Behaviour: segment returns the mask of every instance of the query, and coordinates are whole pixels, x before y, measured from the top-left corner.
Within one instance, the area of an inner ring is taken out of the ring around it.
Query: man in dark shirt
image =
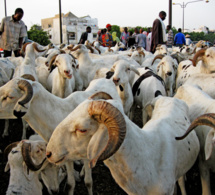
[[[159,17],[155,20],[154,20],[152,29],[151,46],[151,52],[154,53],[158,44],[166,44],[167,39],[166,38],[166,31],[165,26],[163,22],[165,20],[166,16],[166,12],[162,11],[159,13]]]
[[[80,44],[84,44],[88,37],[88,33],[91,33],[91,27],[88,26],[86,29],[86,32],[82,33],[79,43]]]

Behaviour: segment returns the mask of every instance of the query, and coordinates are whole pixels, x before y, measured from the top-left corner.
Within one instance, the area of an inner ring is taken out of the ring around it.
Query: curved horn
[[[125,137],[126,133],[126,125],[125,120],[123,116],[120,111],[109,103],[105,101],[91,101],[88,107],[88,111],[89,115],[99,123],[103,123],[107,128],[109,136],[107,144],[97,156],[93,159],[91,159],[90,163],[90,167],[94,167],[97,161],[100,160],[104,160],[110,157],[111,156],[118,150],[122,143]]]
[[[26,46],[32,43],[28,42],[26,43],[22,46],[22,52],[24,52],[24,54],[26,50]]]
[[[75,51],[81,48],[81,44],[80,44],[78,45],[74,48],[75,49],[68,47],[67,48],[71,51]]]
[[[60,54],[66,54],[66,52],[64,50],[60,49],[59,52],[60,50]]]
[[[53,56],[50,61],[47,65],[48,65],[48,70],[51,70],[54,62],[56,58],[59,54],[57,54]]]
[[[23,96],[21,97],[18,103],[20,105],[24,107],[25,107],[24,105],[30,101],[33,95],[33,89],[31,85],[28,81],[24,80],[20,80],[18,83],[18,85],[19,89],[23,90],[25,92]]]
[[[200,125],[204,125],[209,126],[213,128],[215,128],[215,114],[213,113],[207,113],[209,114],[205,114],[200,116],[193,121],[183,136],[174,138],[177,140],[181,140],[185,138],[193,129]]]
[[[10,75],[10,80],[13,78],[14,72],[16,70],[12,69],[11,76]]]
[[[165,56],[161,54],[158,55],[157,54],[153,60],[151,65],[153,65],[156,59],[161,59]]]
[[[35,171],[39,170],[42,166],[46,159],[46,158],[43,160],[41,164],[37,165],[35,165],[31,158],[31,144],[29,143],[23,142],[22,147],[22,153],[23,159],[25,163],[28,168],[29,169],[33,171]]]
[[[59,49],[61,49],[65,47],[67,45],[63,43],[59,46]]]
[[[32,45],[37,52],[42,52],[46,51],[46,49],[42,50],[41,51],[38,47],[38,44],[34,42]]]
[[[89,45],[85,45],[90,51],[91,53],[95,53],[94,52],[93,48]]]
[[[143,55],[143,57],[145,57],[145,53],[143,51],[139,50],[138,53]]]
[[[105,92],[99,92],[97,93],[96,93],[90,96],[88,99],[97,100],[102,99],[106,100],[111,99],[113,99],[110,95]]]
[[[6,160],[8,156],[8,155],[11,151],[12,149],[18,145],[20,141],[16,141],[18,142],[14,142],[8,145],[4,150],[4,156]]]
[[[22,78],[27,79],[33,81],[35,81],[35,79],[33,75],[28,74],[24,74],[23,76],[22,74]]]
[[[100,55],[101,53],[101,52],[96,46],[95,48],[99,53]]]
[[[139,71],[137,69],[132,66],[130,66],[130,69],[138,75],[140,75]]]
[[[179,60],[177,54],[171,54],[171,56],[174,60],[175,58],[177,62],[179,65]]]
[[[53,43],[49,43],[48,45],[48,49],[54,48],[54,47]]]
[[[199,61],[198,58],[204,56],[206,49],[205,47],[204,49],[202,49],[197,52],[196,53],[194,57],[193,58],[193,66],[197,66],[196,65],[198,62]]]
[[[75,45],[71,44],[67,46],[67,49],[73,49],[75,47],[73,46]]]
[[[113,50],[109,48],[108,47],[108,52],[113,52]]]

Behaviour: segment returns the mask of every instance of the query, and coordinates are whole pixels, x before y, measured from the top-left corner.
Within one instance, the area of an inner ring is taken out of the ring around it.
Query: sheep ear
[[[93,161],[91,166],[94,167],[96,165],[97,161],[97,158],[100,153],[101,153],[102,149],[106,146],[108,139],[108,133],[107,128],[104,124],[100,124],[100,125],[98,129],[91,139],[88,145],[87,152],[88,159],[91,161],[92,159]],[[93,160],[94,159],[96,159],[96,160]]]
[[[207,161],[210,157],[212,153],[215,139],[215,130],[213,129],[211,129],[206,138],[205,147],[205,155]]]
[[[4,172],[7,172],[10,168],[10,166],[8,162],[7,163],[5,167]]]

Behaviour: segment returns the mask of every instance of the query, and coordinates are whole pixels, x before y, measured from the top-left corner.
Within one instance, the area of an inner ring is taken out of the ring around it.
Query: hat
[[[111,27],[111,26],[112,25],[108,24],[107,23],[106,28]]]
[[[188,34],[184,37],[189,38],[191,36]]]

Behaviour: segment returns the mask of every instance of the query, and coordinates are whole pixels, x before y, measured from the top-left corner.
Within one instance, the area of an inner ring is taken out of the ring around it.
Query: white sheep
[[[177,73],[176,84],[176,88],[177,88],[184,84],[187,79],[193,75],[199,73],[210,74],[215,72],[215,65],[214,67],[215,61],[215,48],[213,47],[211,47],[207,49],[202,49],[197,52],[193,58],[192,62],[188,60],[184,61],[181,62],[178,67]]]
[[[43,163],[46,158],[45,156],[46,142],[42,141],[38,141],[29,143],[22,141],[20,142],[15,144],[9,145],[6,149],[6,154],[9,153],[8,157],[8,161],[5,168],[5,172],[9,170],[10,168],[10,179],[8,187],[6,194],[8,195],[15,194],[21,194],[25,195],[32,194],[32,192],[39,195],[42,195],[42,185],[39,180],[39,170],[44,168],[45,165],[46,167],[46,162],[43,166]],[[31,153],[31,154],[28,153],[29,149],[29,144],[33,146],[34,147],[30,149]],[[28,158],[30,157],[32,153],[36,159],[34,158],[33,157],[34,161],[33,163],[32,157]],[[34,171],[30,171],[28,167],[35,169]],[[10,147],[12,146],[13,148]]]
[[[139,75],[139,74],[138,70],[127,62],[128,61],[122,60],[118,60],[120,61],[115,62],[111,69],[111,70],[113,73],[111,80],[115,83],[117,90],[122,102],[125,114],[129,114],[131,107],[133,103],[133,96],[131,87],[129,82],[130,76],[130,72],[133,71],[134,73]]]
[[[184,135],[182,138],[186,136],[191,130],[195,128],[195,131],[198,137],[200,145],[200,150],[198,160],[198,164],[200,173],[202,188],[202,194],[207,195],[211,194],[210,183],[210,171],[215,172],[215,153],[213,149],[214,147],[214,138],[213,140],[214,134],[214,114],[210,115],[200,116],[209,113],[215,113],[215,100],[207,94],[197,87],[191,85],[185,84],[178,88],[176,95],[174,97],[178,98],[186,102],[189,108],[189,117],[191,121],[193,121],[187,132],[183,132],[180,136]],[[205,126],[198,126],[203,125]]]
[[[50,64],[49,69],[52,69],[53,66],[57,67],[49,74],[47,81],[47,88],[50,92],[59,97],[63,97],[62,98],[66,97],[72,93],[74,91],[75,87],[75,77],[74,79],[72,64],[74,67],[74,62],[72,57],[68,54],[62,54],[55,56],[55,60],[54,58]]]
[[[197,157],[199,150],[199,144],[197,136],[194,132],[181,142],[176,142],[175,137],[186,130],[190,123],[188,117],[188,107],[184,102],[175,98],[161,97],[155,102],[155,106],[151,120],[141,129],[128,119],[124,113],[120,102],[111,100],[98,100],[96,101],[88,100],[82,103],[57,126],[52,135],[47,146],[47,157],[49,161],[58,165],[63,164],[68,160],[85,159],[90,159],[90,167],[94,167],[99,160],[104,161],[105,165],[109,168],[113,177],[120,187],[128,194],[173,194],[176,181],[186,173],[193,165]]]
[[[5,119],[13,119],[19,117],[21,117],[28,122],[29,125],[47,142],[48,142],[56,126],[76,107],[90,96],[95,93],[101,91],[108,93],[114,99],[121,101],[113,82],[107,79],[101,79],[93,80],[87,89],[83,92],[79,91],[73,93],[65,99],[60,98],[48,92],[40,83],[22,79],[23,78],[15,78],[0,88],[0,118]],[[73,194],[75,183],[73,163],[67,163],[67,172],[70,172],[67,176],[68,183],[71,187],[69,190],[69,194]],[[91,170],[86,168],[85,173],[85,184],[87,185],[89,194],[92,194],[92,185]]]
[[[151,118],[152,113],[148,106],[154,98],[160,95],[166,96],[165,84],[162,78],[157,75],[152,71],[148,68],[138,68],[137,70],[139,71],[140,75],[135,75],[135,77],[132,86],[132,92],[134,99],[134,103],[131,109],[130,116],[129,118],[133,121],[135,114],[134,112],[137,105],[142,109],[142,119],[143,125],[144,125],[149,117]]]

